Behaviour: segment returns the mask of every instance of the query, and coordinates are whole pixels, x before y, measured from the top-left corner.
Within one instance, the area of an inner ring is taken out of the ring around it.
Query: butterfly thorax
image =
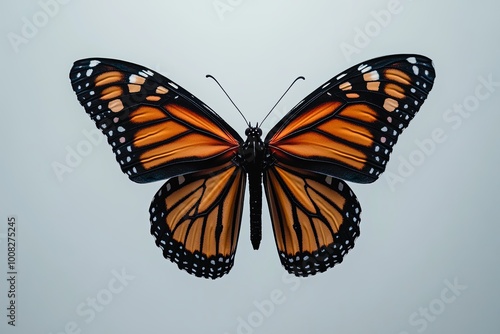
[[[264,143],[261,138],[262,134],[262,130],[256,126],[256,127],[249,126],[245,133],[247,137],[246,141],[240,146],[238,153],[238,161],[243,169],[248,172],[254,167],[261,167],[263,162],[264,154]]]
[[[261,236],[261,223],[262,191],[261,187],[262,181],[262,173],[264,164],[265,152],[265,146],[262,140],[262,131],[258,126],[252,127],[251,124],[245,133],[247,137],[246,141],[240,146],[237,158],[237,163],[244,169],[248,176],[250,195],[250,211],[251,215],[250,220],[251,236],[251,241],[254,249],[258,249],[260,244]]]

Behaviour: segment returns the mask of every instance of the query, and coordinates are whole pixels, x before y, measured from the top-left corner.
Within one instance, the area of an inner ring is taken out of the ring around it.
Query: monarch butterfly
[[[322,272],[342,261],[358,236],[361,208],[355,195],[344,180],[361,183],[373,183],[385,169],[393,146],[401,133],[415,115],[431,90],[435,76],[431,60],[423,56],[408,54],[380,57],[359,64],[332,78],[301,101],[273,127],[263,141],[261,127],[248,123],[245,140],[208,106],[173,81],[145,67],[120,60],[93,58],[76,61],[70,72],[71,83],[79,101],[108,139],[122,170],[134,182],[143,183],[168,179],[153,198],[150,208],[151,232],[165,257],[182,269],[199,277],[216,279],[229,272],[233,265],[239,234],[247,175],[249,183],[251,243],[257,250],[261,239],[262,182],[264,186],[280,261],[287,271],[298,276],[307,276]]]

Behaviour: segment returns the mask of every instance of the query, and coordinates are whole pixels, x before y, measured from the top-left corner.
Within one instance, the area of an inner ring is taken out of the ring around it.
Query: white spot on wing
[[[365,73],[371,70],[373,68],[370,66],[368,66],[364,68],[360,71],[363,73]]]
[[[89,67],[93,67],[97,66],[100,62],[101,61],[95,60],[91,60],[89,64]]]
[[[363,79],[366,81],[378,81],[380,77],[378,72],[375,70],[373,71],[372,71],[363,75]],[[377,88],[378,90],[378,87]]]
[[[414,57],[411,57],[407,58],[407,61],[412,64],[415,64],[416,62],[416,58]]]

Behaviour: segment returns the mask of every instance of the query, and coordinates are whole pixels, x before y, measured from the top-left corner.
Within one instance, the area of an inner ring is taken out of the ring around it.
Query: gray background
[[[496,333],[500,330],[498,214],[498,135],[500,88],[498,4],[494,1],[457,2],[416,0],[338,1],[76,1],[25,0],[5,3],[0,14],[2,62],[1,80],[2,116],[0,124],[2,163],[1,167],[0,246],[0,333],[304,333]],[[361,235],[341,265],[322,274],[301,281],[285,274],[277,256],[268,213],[264,206],[263,240],[259,252],[250,249],[247,202],[234,269],[229,275],[216,281],[194,278],[164,259],[149,232],[149,202],[161,184],[134,185],[122,174],[104,138],[91,145],[83,133],[96,129],[72,92],[67,74],[74,60],[87,57],[112,57],[139,63],[165,74],[207,103],[242,134],[246,124],[214,83],[204,78],[206,73],[216,75],[251,122],[260,121],[291,81],[300,74],[307,78],[292,89],[264,126],[264,133],[302,98],[330,78],[358,62],[391,53],[420,53],[432,58],[438,74],[435,85],[417,118],[400,138],[384,176],[373,185],[351,185],[363,207]],[[18,313],[16,330],[6,324],[6,231],[8,215],[18,216]],[[52,166],[65,163],[69,150],[87,149],[86,155],[58,178]],[[428,143],[435,131],[441,133],[440,142]],[[116,281],[115,276],[123,271],[127,276],[124,282]],[[37,32],[24,27],[29,22],[38,24]],[[462,115],[453,110],[465,104],[468,109]],[[12,37],[25,38],[21,44],[12,43]],[[391,184],[386,175],[401,177]],[[481,80],[497,83],[486,87]],[[349,44],[354,53],[343,52]]]

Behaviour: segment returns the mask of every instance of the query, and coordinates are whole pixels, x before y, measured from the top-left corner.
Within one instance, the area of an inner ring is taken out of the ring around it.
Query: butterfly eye
[[[245,131],[245,135],[248,136],[250,136],[252,131],[252,129],[251,128],[247,128]]]

